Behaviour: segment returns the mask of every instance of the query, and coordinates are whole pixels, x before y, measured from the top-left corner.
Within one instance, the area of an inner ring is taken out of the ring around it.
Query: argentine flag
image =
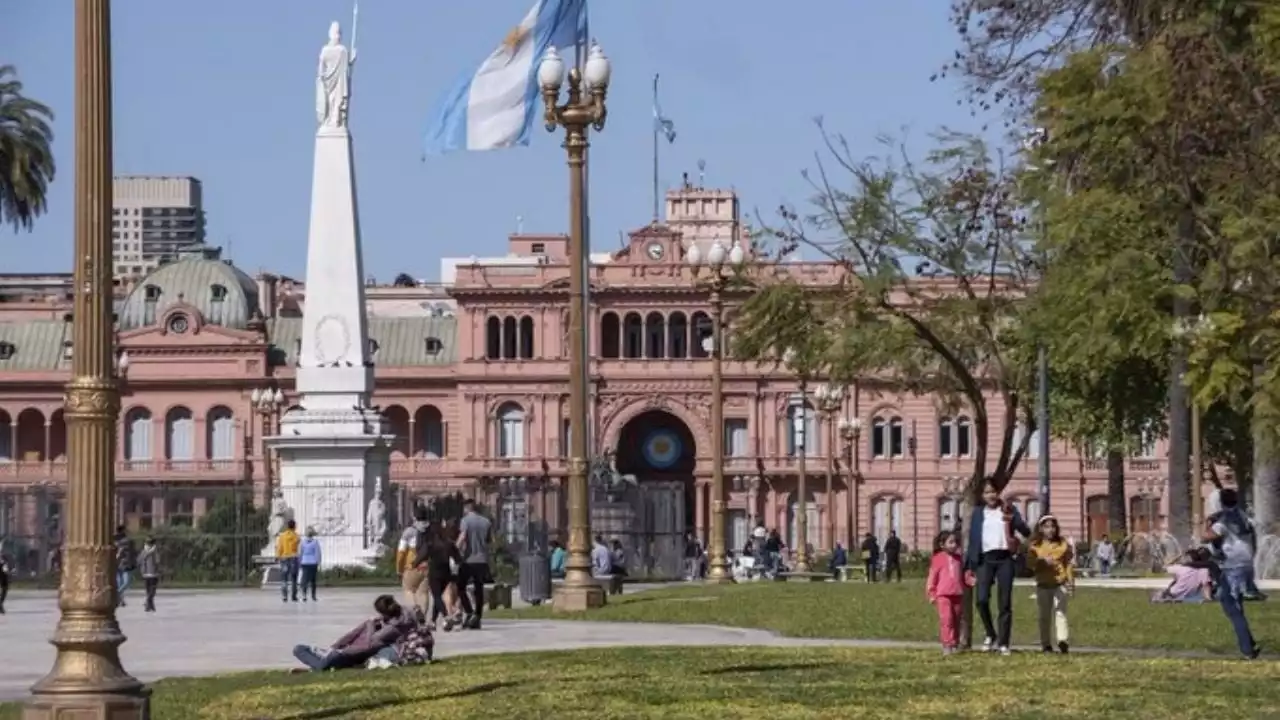
[[[472,73],[449,91],[436,109],[426,133],[426,153],[439,154],[457,150],[488,150],[528,144],[531,129],[541,109],[540,90],[536,78],[539,63],[549,47],[568,48],[585,44],[587,32],[586,0],[538,0],[523,20],[507,34],[501,45]]]

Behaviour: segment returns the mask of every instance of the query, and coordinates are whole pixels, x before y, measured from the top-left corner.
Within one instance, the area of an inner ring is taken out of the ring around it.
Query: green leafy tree
[[[804,214],[783,206],[778,226],[769,231],[777,245],[778,263],[753,275],[754,292],[738,310],[733,323],[733,352],[737,357],[786,364],[806,378],[828,377],[840,383],[866,378],[881,379],[916,394],[936,396],[972,414],[975,439],[970,493],[976,496],[985,477],[1005,486],[1024,455],[1035,424],[1030,409],[1032,367],[1015,348],[1024,341],[1023,320],[1034,273],[1014,174],[976,137],[944,132],[924,161],[913,161],[899,144],[886,140],[889,157],[854,159],[842,138],[823,133],[829,159],[819,158],[815,172],[807,174],[814,188],[813,212]],[[826,286],[816,286],[801,267],[785,260],[802,247],[834,262],[842,274]],[[1003,432],[994,441],[995,459],[988,458],[994,413]],[[1018,425],[1028,429],[1016,443]],[[828,164],[844,177],[833,179]]]
[[[31,228],[36,218],[45,212],[48,189],[55,175],[55,164],[52,149],[53,133],[52,129],[53,113],[50,108],[23,95],[23,84],[18,80],[14,66],[0,66],[0,220],[13,226],[15,230]]]

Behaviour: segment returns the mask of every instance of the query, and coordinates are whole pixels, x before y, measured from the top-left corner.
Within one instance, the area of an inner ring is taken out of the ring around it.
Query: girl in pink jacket
[[[956,653],[959,643],[959,628],[961,620],[962,600],[966,580],[964,576],[960,542],[957,533],[949,531],[941,533],[936,537],[926,585],[927,600],[936,607],[939,619],[939,633],[944,655]]]

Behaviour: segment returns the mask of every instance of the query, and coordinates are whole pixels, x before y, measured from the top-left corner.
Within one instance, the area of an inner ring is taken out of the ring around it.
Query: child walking
[[[934,541],[934,550],[926,584],[927,600],[936,607],[939,619],[939,633],[944,655],[949,655],[957,652],[959,641],[959,629],[961,621],[962,601],[965,582],[959,537],[957,533],[948,531],[939,534]]]
[[[1057,520],[1053,515],[1044,515],[1039,520],[1028,549],[1027,560],[1035,574],[1039,632],[1043,652],[1052,654],[1054,647],[1052,642],[1051,623],[1056,637],[1058,650],[1065,654],[1069,649],[1069,630],[1067,614],[1068,598],[1074,593],[1074,556],[1069,543],[1062,538]]]

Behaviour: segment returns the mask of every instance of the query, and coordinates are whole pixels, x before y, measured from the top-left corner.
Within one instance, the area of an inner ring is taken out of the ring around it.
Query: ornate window
[[[954,418],[948,417],[940,418],[938,426],[938,453],[940,457],[969,457],[972,452],[972,433],[971,420],[966,416],[962,415]]]
[[[507,403],[500,407],[496,416],[496,456],[502,458],[524,458],[524,429],[525,413],[516,403]]]
[[[232,460],[235,456],[236,434],[234,415],[228,407],[218,406],[211,409],[208,413],[206,421],[206,453],[209,460]]]
[[[129,411],[125,418],[125,437],[124,452],[126,461],[147,461],[152,459],[152,445],[151,441],[152,423],[152,415],[148,409],[138,407]]]
[[[194,422],[191,411],[184,407],[175,407],[168,411],[165,420],[165,459],[175,461],[188,461],[193,459],[195,454],[194,441]]]

